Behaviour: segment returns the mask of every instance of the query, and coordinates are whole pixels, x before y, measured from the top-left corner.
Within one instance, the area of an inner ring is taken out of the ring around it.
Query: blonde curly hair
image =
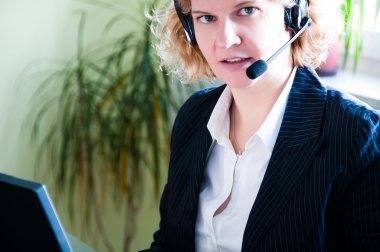
[[[154,44],[161,62],[161,67],[165,67],[169,72],[177,77],[184,82],[192,82],[206,78],[211,79],[215,77],[211,69],[196,43],[191,45],[188,41],[183,27],[177,15],[173,2],[165,9],[160,11],[156,11],[152,18],[152,30],[158,41]],[[331,44],[334,43],[343,30],[343,16],[341,12],[341,0],[309,0],[309,15],[312,19],[313,23],[301,36],[294,41],[291,47],[293,60],[295,66],[302,66],[309,65],[315,68],[319,67],[326,59],[328,50]],[[191,11],[191,0],[177,0],[184,14],[189,14]],[[278,1],[288,8],[295,4],[295,0],[267,0],[270,1]]]

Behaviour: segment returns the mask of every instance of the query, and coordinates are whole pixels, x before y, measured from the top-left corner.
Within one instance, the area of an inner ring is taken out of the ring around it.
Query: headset
[[[309,0],[295,0],[295,4],[293,7],[284,9],[284,21],[286,28],[291,30],[295,33],[299,32],[305,25],[309,19]],[[174,0],[174,4],[176,12],[183,27],[184,28],[187,39],[190,44],[196,44],[196,37],[195,37],[193,21],[190,13],[183,13],[182,9],[178,2],[178,0]]]
[[[184,28],[187,39],[190,44],[195,44],[196,42],[192,17],[191,18],[191,13],[183,13],[182,9],[178,2],[178,0],[174,0],[174,5],[176,12],[183,27]],[[187,0],[189,1],[191,0]]]
[[[290,8],[285,8],[284,13],[284,20],[286,28],[292,30],[296,33],[300,31],[303,28],[310,18],[309,15],[309,0],[296,0],[294,6]]]

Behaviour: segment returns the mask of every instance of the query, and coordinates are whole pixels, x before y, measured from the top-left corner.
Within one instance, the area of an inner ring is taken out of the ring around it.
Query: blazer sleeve
[[[356,166],[361,168],[351,182],[347,189],[344,202],[342,206],[342,231],[344,235],[346,244],[348,251],[380,251],[380,115],[370,112],[364,118],[363,124],[359,124],[360,128],[357,129],[357,143],[353,147],[356,151],[357,161]]]
[[[168,202],[167,204],[168,190],[167,192],[168,185],[165,185],[163,193],[160,202],[160,217],[161,217],[160,221],[159,228],[153,235],[153,241],[151,245],[150,251],[170,251],[170,248],[168,247],[166,233],[166,226],[167,212],[167,208]]]
[[[350,187],[346,194],[347,198],[343,206],[343,218],[342,232],[344,233],[346,244],[348,251],[380,251],[380,158],[371,165],[371,167],[360,174],[350,186]]]
[[[160,211],[160,219],[159,228],[153,235],[153,241],[151,245],[150,249],[144,250],[140,252],[159,251],[165,252],[172,251],[170,247],[169,242],[170,237],[167,237],[167,225],[166,225],[168,217],[168,208],[169,204],[168,200],[169,196],[169,190],[170,184],[169,186],[170,174],[170,162],[169,165],[169,169],[168,180],[164,188],[163,192],[161,196],[159,211]],[[171,153],[173,148],[175,136],[176,129],[178,124],[178,114],[177,116],[172,129],[171,144]],[[171,160],[173,154],[171,154]],[[180,109],[179,115],[181,111]]]
[[[178,251],[178,249],[173,247],[179,242],[172,233],[173,231],[167,223],[172,220],[173,194],[178,193],[177,180],[178,169],[183,169],[182,165],[177,163],[182,160],[181,156],[185,153],[183,149],[184,142],[190,134],[189,131],[194,130],[194,124],[200,122],[198,121],[204,118],[209,118],[210,115],[221,93],[222,93],[226,85],[221,85],[223,86],[207,88],[196,92],[184,103],[178,112],[172,129],[171,140],[171,151],[169,164],[167,184],[165,186],[160,203],[160,221],[159,228],[153,235],[153,240],[150,249],[144,251]]]

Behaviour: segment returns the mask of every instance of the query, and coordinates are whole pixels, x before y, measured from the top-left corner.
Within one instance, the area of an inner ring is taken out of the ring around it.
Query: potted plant
[[[172,116],[182,102],[195,88],[190,88],[177,92],[175,83],[171,81],[165,71],[160,71],[157,57],[152,47],[153,37],[151,33],[149,20],[146,19],[138,33],[134,31],[123,35],[115,41],[91,49],[83,46],[83,36],[86,20],[85,11],[81,15],[78,33],[77,52],[73,59],[60,66],[53,74],[48,74],[32,97],[33,104],[25,124],[32,126],[32,137],[39,150],[37,161],[47,157],[49,172],[52,176],[58,193],[68,193],[70,200],[69,211],[74,218],[73,204],[78,203],[82,210],[80,217],[84,224],[95,223],[95,229],[108,251],[115,251],[109,240],[102,216],[103,202],[108,195],[112,195],[115,202],[125,206],[125,218],[124,251],[128,251],[136,226],[136,215],[140,208],[147,175],[150,174],[153,182],[153,193],[157,199],[161,188],[160,182],[167,164]],[[110,28],[121,17],[117,15],[104,26]],[[158,4],[158,0],[154,0],[149,6],[149,11]],[[37,170],[44,166],[37,162]]]
[[[353,59],[353,71],[356,71],[362,49],[363,35],[363,25],[364,21],[366,4],[371,4],[375,5],[370,7],[375,10],[375,16],[373,23],[376,21],[380,10],[380,0],[377,0],[370,2],[362,0],[345,0],[341,8],[344,18],[344,33],[341,38],[343,41],[343,49],[342,46],[342,42],[339,40],[331,46],[326,62],[317,70],[320,76],[326,76],[335,75],[340,67],[341,61],[343,70],[347,63],[349,55],[352,49]],[[341,52],[343,52],[343,60],[341,60]]]

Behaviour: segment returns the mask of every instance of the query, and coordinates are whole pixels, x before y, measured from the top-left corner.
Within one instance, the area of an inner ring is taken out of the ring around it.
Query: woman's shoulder
[[[355,151],[356,161],[363,164],[364,160],[362,159],[370,160],[369,156],[371,156],[379,158],[380,154],[380,111],[374,109],[367,104],[345,92],[329,88],[327,93],[326,124],[331,136],[332,134],[336,138],[346,138],[346,143],[350,145],[351,149]]]
[[[198,119],[201,117],[206,117],[206,118],[210,116],[213,109],[219,98],[226,86],[227,85],[222,85],[217,87],[210,87],[197,91],[189,97],[180,109],[177,115],[177,119],[175,120],[180,120],[187,117],[187,120]]]
[[[211,102],[212,101],[217,101],[219,97],[222,93],[226,86],[227,85],[221,85],[219,86],[214,86],[205,88],[197,91],[190,96],[186,101],[183,106],[183,107],[190,106],[196,106],[200,103],[207,101]]]
[[[352,119],[360,124],[365,124],[368,122],[372,123],[375,122],[380,123],[380,111],[376,110],[364,102],[353,96],[343,91],[331,88],[327,88],[327,111],[329,111],[333,114],[330,116],[339,117],[341,116],[347,118],[345,120]]]

